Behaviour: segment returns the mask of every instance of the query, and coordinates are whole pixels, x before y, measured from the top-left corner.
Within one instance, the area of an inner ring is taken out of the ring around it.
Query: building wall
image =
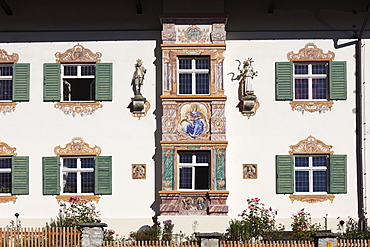
[[[189,235],[192,231],[210,232],[215,231],[224,232],[230,219],[234,218],[246,208],[246,198],[258,197],[268,206],[278,210],[277,221],[289,226],[291,214],[303,208],[310,212],[315,221],[324,225],[324,217],[328,214],[329,222],[328,229],[336,231],[337,217],[344,219],[348,216],[357,217],[355,141],[355,96],[354,92],[355,72],[354,46],[335,50],[332,40],[228,40],[226,44],[224,67],[224,87],[227,98],[226,105],[227,136],[226,175],[229,211],[228,216],[161,216],[160,221],[171,219],[175,222],[175,233],[181,231]],[[151,219],[160,202],[157,193],[161,185],[161,148],[159,143],[161,136],[161,105],[159,99],[161,92],[161,57],[158,44],[155,40],[138,41],[61,42],[55,43],[0,43],[0,48],[10,53],[19,53],[19,63],[31,63],[30,102],[22,102],[17,105],[15,112],[0,116],[0,125],[2,129],[0,140],[16,148],[19,156],[30,156],[30,194],[19,196],[14,204],[10,202],[0,204],[0,225],[6,226],[13,217],[15,211],[19,213],[24,226],[43,226],[50,218],[56,216],[59,207],[55,196],[42,196],[42,157],[54,155],[53,151],[55,146],[64,146],[75,137],[81,137],[92,146],[97,145],[101,147],[103,155],[113,156],[113,195],[102,195],[97,205],[102,215],[102,221],[106,223],[118,233],[127,236],[129,231],[137,230],[143,225],[152,225]],[[90,116],[68,116],[54,107],[52,102],[43,102],[43,63],[55,62],[54,54],[71,48],[78,43],[94,52],[102,52],[102,62],[113,63],[113,102],[103,102],[103,107]],[[297,52],[309,42],[313,42],[326,53],[329,49],[335,53],[335,61],[347,61],[347,101],[335,101],[331,110],[324,113],[302,113],[292,110],[288,101],[275,101],[275,62],[287,61],[286,54],[291,51]],[[275,155],[288,154],[289,146],[295,144],[311,135],[334,148],[334,154],[347,154],[347,194],[336,194],[333,202],[328,201],[313,203],[295,201],[291,202],[288,195],[277,195],[275,191]],[[253,58],[253,65],[258,74],[253,81],[255,93],[260,104],[255,116],[247,117],[242,115],[236,107],[238,103],[238,83],[231,80],[230,72],[237,72],[237,60],[243,61],[249,57]],[[136,59],[143,59],[143,66],[147,69],[142,92],[151,106],[146,116],[140,119],[133,117],[127,107],[133,95],[130,85]],[[131,175],[131,164],[146,164],[147,171],[145,180],[132,180]],[[242,179],[242,164],[258,164],[258,179]]]

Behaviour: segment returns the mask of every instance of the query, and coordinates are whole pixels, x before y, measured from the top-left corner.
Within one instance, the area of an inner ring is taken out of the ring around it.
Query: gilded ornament
[[[288,60],[292,62],[301,61],[333,61],[335,57],[335,56],[334,52],[330,51],[327,52],[329,53],[324,53],[322,49],[318,48],[317,47],[314,43],[307,43],[304,48],[300,49],[298,53],[294,53],[293,51],[289,52],[287,55]]]
[[[0,203],[14,202],[13,203],[14,205],[17,199],[17,196],[15,195],[11,195],[13,196],[0,196]]]
[[[88,201],[96,201],[94,202],[98,203],[100,199],[100,196],[78,196],[82,199]],[[58,195],[57,197],[56,195],[56,199],[58,203],[62,202],[60,201],[67,202],[70,200],[70,196],[62,196]]]
[[[315,112],[324,113],[327,111],[331,111],[333,105],[333,101],[331,100],[329,101],[291,101],[290,104],[293,111],[295,110],[302,113],[302,115],[305,111],[312,112],[310,113]]]
[[[12,147],[11,147],[7,144],[4,142],[0,142],[0,156],[15,156],[18,154],[14,151],[16,151],[16,148]]]
[[[93,62],[98,63],[101,61],[102,53],[98,52],[94,53],[90,50],[85,48],[82,45],[78,44],[73,47],[74,48],[68,49],[63,53],[59,52],[55,52],[56,62],[59,63],[74,63],[89,62]]]
[[[1,102],[0,105],[0,112],[1,112],[5,115],[7,114],[5,113],[10,113],[15,111],[17,104],[16,102]]]
[[[291,194],[289,197],[292,203],[295,201],[305,202],[313,204],[314,203],[321,202],[325,202],[323,201],[330,200],[332,203],[335,197],[333,194],[327,195],[295,195]]]
[[[300,141],[298,144],[290,146],[291,150],[289,150],[289,154],[291,155],[296,154],[333,154],[334,152],[335,151],[331,150],[332,146],[331,145],[327,145],[321,141],[312,136],[310,136],[305,139]]]
[[[14,53],[10,55],[3,49],[0,49],[0,63],[17,63],[19,58],[19,55],[16,53]]]
[[[65,148],[61,148],[60,145],[55,147],[54,149],[54,153],[58,156],[77,155],[92,155],[99,156],[101,152],[101,148],[98,146],[90,147],[90,145],[84,142],[82,138],[78,137],[74,137],[70,143],[67,143]]]
[[[98,101],[96,102],[87,102],[89,103],[81,102],[70,102],[72,103],[66,102],[58,102],[54,104],[54,107],[61,110],[66,115],[73,116],[74,118],[76,114],[82,115],[80,116],[82,117],[88,115],[92,115],[98,109],[103,107],[103,105]]]

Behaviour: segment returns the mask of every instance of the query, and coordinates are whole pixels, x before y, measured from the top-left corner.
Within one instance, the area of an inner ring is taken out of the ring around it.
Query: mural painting
[[[180,106],[180,117],[178,129],[180,139],[200,139],[204,140],[209,138],[209,111],[205,105],[201,103],[188,103]]]

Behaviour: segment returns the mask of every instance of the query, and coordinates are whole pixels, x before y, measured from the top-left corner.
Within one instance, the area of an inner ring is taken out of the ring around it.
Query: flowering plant
[[[51,219],[50,223],[50,227],[76,227],[80,230],[79,224],[85,222],[92,223],[96,223],[101,221],[100,216],[100,212],[96,211],[96,207],[94,203],[90,201],[82,199],[76,196],[71,196],[67,203],[61,203],[60,206],[59,213],[55,219]]]
[[[280,233],[285,230],[285,226],[280,224],[276,226],[275,217],[275,212],[270,206],[267,210],[265,207],[265,204],[261,203],[259,198],[247,199],[248,208],[238,215],[242,217],[242,225],[244,229],[245,240],[257,240],[268,234],[270,237],[272,233]]]
[[[304,208],[301,209],[301,210],[294,214],[293,214],[291,218],[293,221],[291,225],[292,230],[294,235],[296,239],[301,240],[313,240],[312,234],[313,235],[315,234],[320,230],[321,226],[319,223],[312,223],[311,214],[307,212],[306,212]]]
[[[163,221],[163,227],[162,236],[162,240],[167,241],[171,241],[172,239],[172,237],[174,225],[172,222],[172,220],[167,220]]]

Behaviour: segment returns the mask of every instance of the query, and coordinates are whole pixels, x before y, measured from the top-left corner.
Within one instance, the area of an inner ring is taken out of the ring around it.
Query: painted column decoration
[[[164,163],[163,170],[163,190],[165,191],[169,191],[175,189],[173,188],[174,180],[174,149],[163,149],[163,165]]]
[[[216,190],[226,190],[225,171],[225,149],[216,149],[214,150],[215,170],[216,175],[215,178]]]

